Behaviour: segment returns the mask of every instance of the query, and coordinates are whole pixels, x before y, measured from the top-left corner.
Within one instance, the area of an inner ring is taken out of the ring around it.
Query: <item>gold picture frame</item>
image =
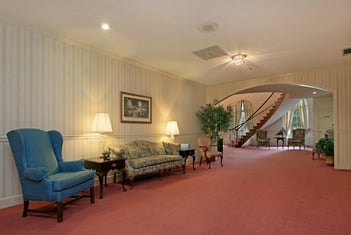
[[[140,95],[126,92],[121,92],[121,122],[130,123],[146,123],[151,124],[152,122],[152,98],[147,96]]]

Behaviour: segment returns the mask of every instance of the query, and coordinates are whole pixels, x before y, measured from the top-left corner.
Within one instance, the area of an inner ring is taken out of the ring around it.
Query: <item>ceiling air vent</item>
[[[351,55],[351,48],[346,48],[348,49],[343,49],[343,53],[344,57],[346,55]]]
[[[216,45],[211,47],[210,47],[196,51],[193,52],[193,54],[194,54],[203,59],[203,60],[207,60],[215,58],[222,56],[227,55],[227,54],[223,49]]]

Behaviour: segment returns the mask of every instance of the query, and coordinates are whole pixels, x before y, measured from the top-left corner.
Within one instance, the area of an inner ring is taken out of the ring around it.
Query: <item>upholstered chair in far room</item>
[[[83,160],[69,161],[64,161],[62,157],[63,136],[57,131],[45,131],[37,129],[18,129],[7,132],[9,142],[15,161],[22,189],[22,195],[24,202],[23,212],[22,216],[26,217],[28,212],[33,212],[38,213],[43,212],[42,208],[30,209],[29,206],[30,201],[46,201],[55,202],[54,208],[57,213],[57,222],[63,222],[63,207],[69,203],[73,202],[83,197],[90,197],[90,202],[94,204],[94,180],[95,172],[83,168]],[[90,193],[81,193],[88,189]]]
[[[298,146],[300,150],[302,145],[303,146],[305,150],[305,129],[299,128],[298,129],[294,129],[292,132],[292,138],[288,138],[288,148],[289,150],[289,146],[294,146],[292,147]]]
[[[223,152],[211,150],[211,141],[209,137],[205,136],[201,136],[197,139],[200,156],[200,160],[199,164],[201,167],[202,162],[202,158],[205,158],[207,164],[208,164],[210,170],[211,168],[211,162],[214,162],[216,157],[219,157],[221,166],[223,166]]]
[[[270,138],[267,138],[267,131],[265,130],[257,130],[256,134],[256,138],[257,148],[260,146],[264,146],[270,148]]]

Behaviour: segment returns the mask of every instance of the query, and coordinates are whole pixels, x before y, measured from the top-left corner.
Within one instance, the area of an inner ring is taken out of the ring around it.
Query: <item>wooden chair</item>
[[[203,158],[205,158],[207,164],[208,164],[210,170],[211,168],[211,162],[215,161],[215,158],[218,157],[220,158],[220,163],[222,167],[223,165],[223,152],[217,151],[212,151],[211,148],[211,141],[209,137],[205,136],[201,136],[197,139],[200,155],[200,160],[199,164],[201,167],[202,159]]]
[[[294,146],[292,147],[298,146],[300,150],[302,145],[303,146],[305,150],[305,129],[299,128],[292,131],[292,138],[288,138],[288,148],[289,150],[289,146]]]

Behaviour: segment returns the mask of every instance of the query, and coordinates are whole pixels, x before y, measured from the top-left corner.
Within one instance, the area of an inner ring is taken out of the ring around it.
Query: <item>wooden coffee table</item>
[[[125,166],[125,160],[120,158],[111,158],[107,160],[104,160],[104,158],[99,157],[95,158],[85,159],[84,167],[88,169],[92,169],[96,170],[96,174],[99,178],[100,190],[100,199],[103,198],[103,181],[105,177],[105,186],[107,186],[107,174],[110,170],[114,169],[119,170],[122,174],[122,187],[124,191],[126,191],[125,184],[126,173]],[[114,183],[116,183],[116,174],[114,174]]]

